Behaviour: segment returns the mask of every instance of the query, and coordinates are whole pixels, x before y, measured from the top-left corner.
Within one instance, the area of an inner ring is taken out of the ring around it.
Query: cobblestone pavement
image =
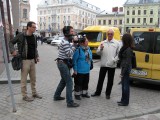
[[[40,63],[37,64],[37,89],[39,93],[43,96],[43,99],[36,99],[32,102],[29,103],[22,100],[20,92],[20,84],[13,84],[14,97],[16,102],[17,112],[15,113],[12,112],[11,98],[10,96],[8,84],[0,84],[0,120],[115,120],[115,119],[119,120],[124,119],[143,120],[140,117],[136,119],[135,116],[140,116],[145,117],[142,115],[154,112],[160,110],[160,92],[157,90],[152,90],[136,87],[131,87],[131,93],[130,102],[129,106],[125,107],[119,107],[116,102],[119,101],[121,97],[121,85],[117,85],[120,80],[119,76],[120,70],[118,69],[116,70],[116,74],[113,88],[110,100],[106,100],[105,95],[105,91],[107,80],[107,76],[104,84],[103,91],[100,97],[85,98],[80,101],[75,101],[81,105],[77,108],[67,108],[65,100],[63,101],[53,101],[53,95],[58,84],[60,79],[59,71],[58,71],[55,60],[57,56],[57,48],[46,44],[38,46],[40,57]],[[89,92],[90,94],[94,92],[96,87],[99,71],[99,67],[98,62],[96,62],[92,71],[90,75]],[[11,76],[12,77],[19,75],[19,72],[14,72],[10,66]],[[31,97],[30,83],[28,83],[28,92]],[[65,97],[65,89],[61,95]],[[4,78],[4,73],[1,74],[0,78]],[[160,118],[155,119],[156,120],[159,120]],[[154,118],[154,115],[150,115],[153,117]],[[154,119],[148,119],[149,120],[154,120]],[[93,60],[96,61],[98,60]]]

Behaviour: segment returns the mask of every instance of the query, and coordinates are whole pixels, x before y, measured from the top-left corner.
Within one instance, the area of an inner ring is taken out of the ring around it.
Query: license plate
[[[132,69],[130,73],[131,74],[136,75],[147,76],[147,72],[146,71],[136,70]]]

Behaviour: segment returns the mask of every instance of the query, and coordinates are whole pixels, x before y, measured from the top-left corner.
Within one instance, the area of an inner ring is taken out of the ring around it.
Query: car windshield
[[[102,37],[102,33],[100,32],[83,32],[79,33],[82,35],[86,35],[86,36],[90,42],[97,42],[101,41]]]

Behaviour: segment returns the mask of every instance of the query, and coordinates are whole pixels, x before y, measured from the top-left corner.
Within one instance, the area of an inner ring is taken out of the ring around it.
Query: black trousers
[[[88,90],[89,78],[89,73],[87,74],[82,74],[78,73],[74,78],[74,87],[75,95],[87,94]]]
[[[104,93],[108,96],[110,96],[113,84],[114,76],[115,72],[115,68],[103,67],[100,68],[98,83],[97,85],[96,92],[94,92],[98,95],[100,95],[103,87],[103,83],[107,72],[108,70],[108,80],[106,89],[106,93]]]

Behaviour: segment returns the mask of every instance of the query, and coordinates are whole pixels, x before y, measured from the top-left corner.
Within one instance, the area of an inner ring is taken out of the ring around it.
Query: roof
[[[147,4],[160,3],[160,0],[127,0],[125,3],[125,5],[130,4]]]

